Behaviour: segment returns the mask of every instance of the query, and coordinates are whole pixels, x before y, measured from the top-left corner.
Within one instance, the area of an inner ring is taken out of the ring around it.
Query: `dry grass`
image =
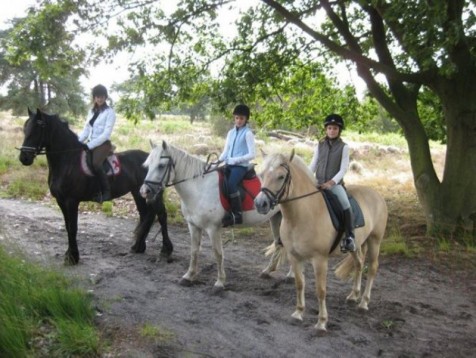
[[[461,259],[461,255],[475,255],[474,250],[462,247],[456,247],[454,243],[442,243],[426,236],[425,219],[414,188],[408,153],[401,140],[396,141],[398,145],[385,145],[355,140],[358,136],[354,133],[347,133],[352,140],[348,140],[351,150],[352,169],[346,176],[346,182],[372,186],[384,196],[389,209],[387,237],[390,252],[412,256],[424,255],[432,259],[452,261]],[[113,136],[113,141],[119,151],[134,148],[149,151],[151,140],[157,144],[164,140],[204,159],[210,153],[220,153],[224,144],[224,138],[213,136],[209,122],[196,122],[192,125],[184,118],[162,116],[155,121],[145,121],[135,125],[119,117]],[[46,169],[44,164],[26,168],[19,164],[18,153],[14,148],[20,146],[23,139],[22,128],[25,118],[12,118],[7,112],[0,114],[0,136],[2,140],[2,146],[0,150],[0,192],[5,196],[10,183],[34,172],[39,181],[46,182]],[[309,163],[316,141],[308,140],[300,142],[288,142],[272,138],[258,138],[258,156],[255,161],[259,172],[262,161],[260,148],[268,153],[277,152],[291,153],[292,148]],[[135,207],[129,195],[115,201],[112,214],[116,216],[136,216]],[[179,198],[172,188],[167,194],[171,223],[179,225],[182,223],[179,211]],[[445,150],[444,146],[432,144],[432,151],[435,167],[440,178],[444,167]],[[254,235],[267,238],[269,234],[262,234],[260,230],[268,230],[267,224],[254,230],[242,232],[243,236]],[[81,210],[100,210],[99,204],[81,203]],[[79,132],[81,123],[71,127],[75,132]],[[44,200],[49,201],[54,205],[50,195],[46,195]],[[2,171],[2,162],[8,169]]]

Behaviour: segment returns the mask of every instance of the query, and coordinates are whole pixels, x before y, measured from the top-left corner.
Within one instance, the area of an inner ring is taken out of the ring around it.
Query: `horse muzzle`
[[[260,192],[256,197],[254,200],[254,203],[258,213],[265,215],[272,209],[272,207],[268,197],[262,192]]]
[[[27,166],[31,165],[33,163],[36,156],[37,155],[33,152],[27,151],[21,151],[19,157],[20,162],[24,165]]]
[[[141,196],[148,202],[150,202],[155,201],[155,200],[157,196],[163,189],[162,185],[160,184],[152,184],[146,181],[146,182],[141,186],[140,191]]]

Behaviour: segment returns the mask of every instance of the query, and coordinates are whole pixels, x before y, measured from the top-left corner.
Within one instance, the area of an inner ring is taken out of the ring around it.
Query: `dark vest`
[[[333,141],[326,138],[325,138],[319,142],[318,146],[318,159],[316,173],[315,173],[318,183],[318,184],[322,184],[333,178],[339,171],[341,165],[343,146],[344,148],[345,144],[340,137]]]

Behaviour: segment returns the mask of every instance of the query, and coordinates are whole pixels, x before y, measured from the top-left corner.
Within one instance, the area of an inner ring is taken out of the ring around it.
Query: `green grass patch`
[[[405,239],[401,234],[398,228],[394,227],[390,229],[388,235],[384,239],[381,245],[380,250],[382,254],[387,255],[403,255],[407,257],[412,257],[414,253],[408,246]]]
[[[12,177],[6,189],[6,195],[9,197],[19,198],[17,197],[29,198],[33,200],[39,200],[43,199],[49,190],[46,181],[46,176],[40,179],[35,175],[28,173],[24,170],[20,171]]]
[[[152,325],[148,323],[147,323],[145,324],[144,324],[140,331],[140,335],[143,337],[147,338],[152,339],[157,343],[161,343],[168,342],[174,339],[176,335],[172,332],[162,327],[156,325]]]
[[[18,256],[10,256],[0,245],[0,356],[11,357],[56,356],[66,357],[75,356],[93,356],[98,355],[100,348],[99,336],[93,323],[94,311],[90,296],[83,291],[73,287],[71,281],[61,274],[52,270],[48,270],[27,262]]]
[[[111,217],[113,216],[113,202],[111,201],[106,201],[101,204],[101,210],[106,216]]]

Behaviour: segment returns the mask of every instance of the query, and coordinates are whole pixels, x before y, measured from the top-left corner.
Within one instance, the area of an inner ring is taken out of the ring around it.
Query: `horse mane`
[[[62,135],[66,135],[68,136],[67,140],[73,141],[74,143],[78,142],[78,138],[75,132],[73,131],[69,128],[69,124],[67,120],[63,119],[56,114],[48,114],[42,111],[42,115],[47,118],[48,121],[50,125],[54,126],[54,128],[59,128],[63,131]]]
[[[192,177],[196,175],[200,175],[204,173],[206,164],[205,161],[174,146],[167,143],[166,150],[172,158],[175,165],[175,170],[185,177]],[[162,154],[163,150],[162,146],[157,146],[151,151],[150,155],[150,159],[148,158],[144,164],[144,166],[149,166],[151,161],[158,162]]]
[[[264,172],[272,168],[276,168],[283,164],[288,165],[292,165],[298,170],[303,172],[307,176],[315,187],[317,183],[314,175],[304,161],[298,154],[294,154],[290,160],[289,156],[279,153],[271,154],[265,157],[264,166]]]

